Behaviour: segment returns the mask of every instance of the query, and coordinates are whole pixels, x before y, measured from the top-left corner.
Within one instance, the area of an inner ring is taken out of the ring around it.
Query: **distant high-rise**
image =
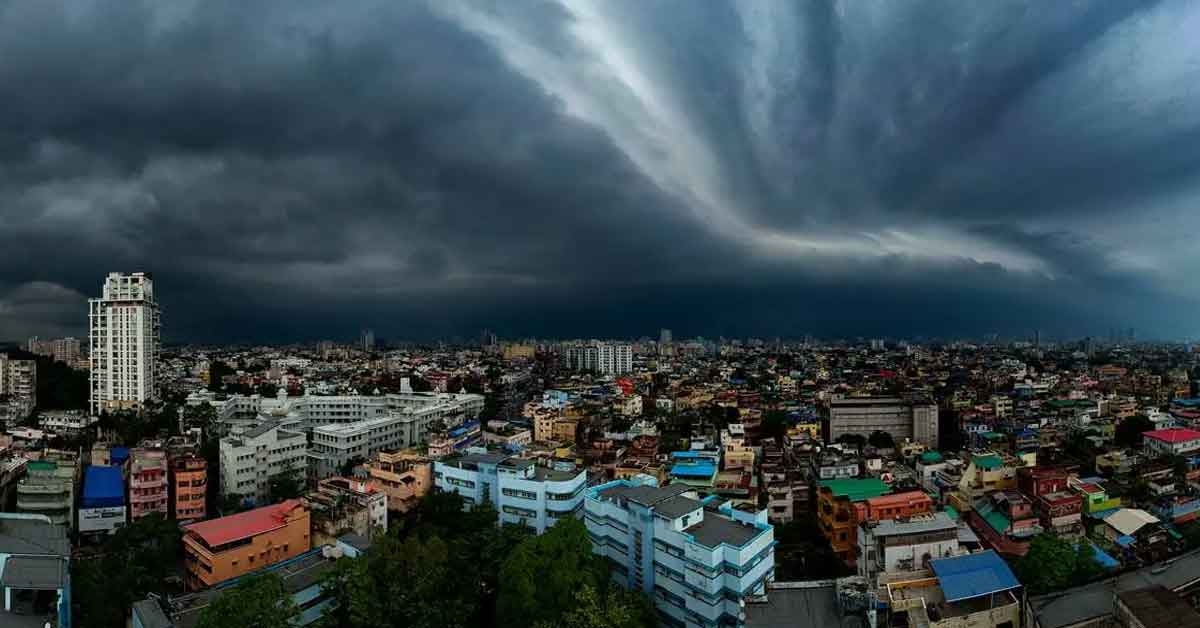
[[[154,294],[152,276],[148,273],[137,272],[132,274],[110,273],[106,278],[101,298],[89,299],[89,335],[91,366],[90,376],[91,384],[90,408],[92,413],[125,409],[139,409],[145,401],[157,398],[157,360],[160,349],[160,312]]]
[[[361,349],[368,352],[373,351],[375,347],[375,335],[373,329],[362,329],[360,340]]]
[[[632,372],[632,346],[624,343],[610,343],[594,341],[590,344],[570,346],[565,349],[564,356],[567,367],[574,370],[591,371],[604,375],[617,375]]]
[[[660,330],[660,338],[659,343],[665,345],[670,345],[673,341],[672,330],[664,328]]]
[[[37,337],[31,337],[27,343],[28,351],[37,355],[48,357],[56,361],[73,365],[78,361],[81,350],[81,344],[78,339],[71,337],[44,340]]]

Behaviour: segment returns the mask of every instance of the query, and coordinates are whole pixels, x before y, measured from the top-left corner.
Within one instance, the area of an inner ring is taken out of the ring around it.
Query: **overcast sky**
[[[681,335],[842,335],[1107,334],[1111,327],[1135,327],[1140,337],[1200,336],[1200,3],[1191,1],[989,2],[597,0],[79,1],[0,0],[0,338],[86,333],[86,304],[109,271],[152,271],[164,310],[164,337],[186,341],[352,338],[365,325],[388,339],[473,336],[484,326],[509,335],[590,336],[654,335],[664,326]]]

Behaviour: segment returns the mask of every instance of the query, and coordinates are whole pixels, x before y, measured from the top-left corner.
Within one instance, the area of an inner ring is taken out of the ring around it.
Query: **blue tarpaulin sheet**
[[[119,507],[124,505],[124,482],[121,468],[110,466],[93,466],[88,467],[85,476],[81,504],[81,508],[94,508]]]

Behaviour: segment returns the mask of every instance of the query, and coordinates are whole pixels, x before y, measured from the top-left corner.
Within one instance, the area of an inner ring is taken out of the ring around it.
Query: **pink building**
[[[130,451],[129,495],[130,515],[131,519],[137,519],[153,512],[161,512],[166,518],[168,510],[168,468],[166,451],[160,449],[136,448]]]

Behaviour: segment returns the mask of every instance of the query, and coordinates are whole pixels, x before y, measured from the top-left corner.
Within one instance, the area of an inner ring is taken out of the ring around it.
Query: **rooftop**
[[[684,529],[687,533],[692,534],[695,542],[706,547],[715,548],[723,543],[739,547],[744,546],[764,531],[755,527],[737,522],[723,516],[708,512],[702,521]]]
[[[939,582],[947,602],[955,602],[1016,588],[1021,586],[1006,563],[992,550],[956,557],[931,560],[930,565]]]
[[[929,515],[914,517],[907,519],[888,519],[880,521],[871,527],[872,534],[877,537],[906,535],[940,531],[956,530],[958,526],[946,512],[938,512]]]
[[[198,535],[212,548],[237,540],[253,536],[282,527],[286,524],[286,515],[296,508],[301,506],[301,500],[293,499],[276,504],[228,516],[184,526],[184,530]]]
[[[673,484],[665,487],[647,486],[619,485],[603,489],[598,494],[600,498],[617,499],[624,499],[648,507],[654,507],[659,503],[693,490],[692,487],[679,484]]]
[[[1173,590],[1197,582],[1200,578],[1200,551],[1193,551],[1166,564],[1166,568],[1158,573],[1152,573],[1153,567],[1147,567],[1118,577],[1061,592],[1030,598],[1029,604],[1041,628],[1060,628],[1077,624],[1090,619],[1111,615],[1113,607],[1113,598],[1116,593],[1160,585]]]
[[[1168,428],[1144,432],[1143,437],[1150,438],[1172,444],[1176,444],[1191,441],[1200,440],[1200,431],[1184,428]]]
[[[847,497],[854,503],[887,494],[891,488],[881,480],[873,478],[866,479],[846,479],[824,480],[819,483],[821,488],[829,488],[834,497]]]
[[[1175,628],[1200,628],[1200,614],[1178,594],[1160,585],[1135,590],[1118,592],[1117,597],[1144,626],[1171,626]]]

